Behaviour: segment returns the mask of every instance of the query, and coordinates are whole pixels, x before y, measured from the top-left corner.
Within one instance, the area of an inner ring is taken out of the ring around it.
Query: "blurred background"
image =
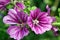
[[[51,16],[57,17],[56,18],[57,23],[60,22],[60,0],[22,0],[26,7],[27,8],[23,10],[29,14],[30,10],[32,10],[36,7],[37,7],[41,9],[41,11],[47,11],[46,8],[46,4],[47,6],[48,4],[51,9],[51,13],[50,11]],[[59,29],[57,33],[58,33],[57,37],[56,35],[54,35],[53,31],[49,31],[44,33],[45,34],[40,35],[36,35],[34,32],[30,31],[29,35],[23,38],[22,40],[60,40],[60,26],[57,26]],[[15,40],[11,38],[10,38],[6,31],[8,27],[9,26],[3,23],[3,18],[7,13],[10,8],[13,8],[13,6],[14,5],[10,4],[5,7],[8,9],[4,10],[0,10],[0,40]],[[7,10],[7,11],[6,12],[6,10]]]

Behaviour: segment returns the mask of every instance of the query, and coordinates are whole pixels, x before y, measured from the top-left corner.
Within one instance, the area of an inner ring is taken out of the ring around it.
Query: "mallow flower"
[[[17,11],[23,11],[21,10],[25,9],[25,5],[21,2],[16,2],[14,9]]]
[[[53,21],[51,16],[49,16],[50,9],[49,9],[47,5],[46,9],[47,7],[47,12],[43,12],[38,8],[34,9],[36,10],[32,10],[31,9],[30,14],[28,18],[28,24],[32,30],[33,31],[37,34],[42,34],[47,31],[51,30],[52,26],[52,21]]]
[[[58,28],[56,27],[52,27],[52,29],[51,29],[56,37],[57,36],[59,35],[58,32]]]
[[[10,3],[10,0],[0,0],[0,9],[4,9],[5,6]]]
[[[10,26],[7,31],[7,32],[10,36],[10,37],[15,39],[18,40],[22,39],[23,37],[28,35],[29,33],[28,29],[26,27],[28,15],[22,11],[18,12],[16,10],[12,9],[10,9],[8,13],[8,15],[7,15],[3,18],[3,22],[7,24],[13,25],[14,26]]]
[[[51,29],[56,37],[57,36],[59,35],[58,32],[58,27],[55,27],[53,24],[53,27]],[[56,18],[54,17],[52,17],[54,23],[56,20]]]

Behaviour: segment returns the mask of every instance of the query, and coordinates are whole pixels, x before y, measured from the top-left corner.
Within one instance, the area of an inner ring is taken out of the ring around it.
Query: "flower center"
[[[34,20],[33,21],[34,24],[38,24],[40,22],[36,19]]]
[[[21,24],[17,24],[17,26],[24,27],[26,25],[23,23]]]

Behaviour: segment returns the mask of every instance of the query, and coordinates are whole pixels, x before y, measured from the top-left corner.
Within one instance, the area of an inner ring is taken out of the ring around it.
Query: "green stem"
[[[51,24],[54,26],[60,26],[60,22],[55,22]]]
[[[55,0],[55,1],[52,7],[55,7],[57,9],[59,2],[59,0]],[[56,15],[54,14],[56,10],[54,12],[52,9],[51,13],[51,17],[52,16]]]

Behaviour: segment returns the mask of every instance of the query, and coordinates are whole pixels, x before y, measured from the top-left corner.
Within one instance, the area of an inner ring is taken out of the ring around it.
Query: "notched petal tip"
[[[9,9],[9,12],[11,12],[15,14],[17,14],[17,12],[13,9]],[[9,13],[8,12],[8,14],[9,14]]]

